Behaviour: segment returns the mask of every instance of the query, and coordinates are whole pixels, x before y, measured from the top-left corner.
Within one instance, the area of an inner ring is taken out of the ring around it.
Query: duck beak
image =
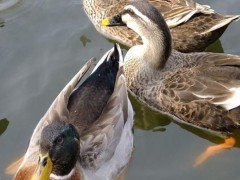
[[[103,24],[101,25],[108,26],[126,26],[126,24],[122,21],[121,14],[119,14],[110,18],[107,18],[103,19],[101,23]]]
[[[48,153],[46,155],[42,155],[40,154],[39,156],[38,167],[37,167],[31,180],[49,180],[50,175],[52,171],[52,162],[50,157]]]

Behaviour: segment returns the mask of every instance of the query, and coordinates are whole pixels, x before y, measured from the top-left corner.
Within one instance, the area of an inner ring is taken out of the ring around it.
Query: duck
[[[132,46],[127,52],[124,59],[124,66],[127,85],[130,92],[140,99],[140,101],[150,107],[151,109],[167,115],[171,117],[178,122],[199,128],[216,135],[223,137],[225,142],[216,148],[221,149],[232,147],[236,142],[232,135],[234,130],[240,128],[240,121],[239,117],[240,111],[240,56],[228,54],[220,53],[197,52],[191,53],[182,53],[172,48],[171,33],[163,17],[155,7],[145,0],[131,1],[121,12],[112,17],[103,19],[102,24],[108,26],[126,26],[136,32],[142,38],[143,44]],[[196,161],[196,166],[200,164],[214,154],[215,147],[209,147],[206,154],[201,155],[200,159]]]
[[[149,0],[149,2],[157,8],[159,12],[161,12],[169,28],[172,35],[174,49],[183,52],[197,52],[204,51],[208,46],[216,41],[224,32],[227,28],[229,24],[235,20],[240,20],[240,15],[222,15],[214,11],[210,6],[206,5],[202,5],[191,0]],[[110,17],[120,12],[131,0],[113,0],[109,1],[103,0],[83,0],[83,4],[84,10],[90,20],[98,32],[107,38],[111,40],[116,41],[127,47],[131,47],[138,44],[142,43],[141,37],[129,28],[125,27],[115,27],[110,29],[105,27],[101,24],[101,20],[106,17]]]
[[[86,80],[82,84],[80,81],[84,76],[92,65],[94,61],[91,59],[86,63],[64,88],[56,98],[46,113],[39,122],[34,130],[26,152],[14,177],[15,180],[49,180],[47,179],[55,180],[59,179],[72,180],[96,179],[103,180],[119,179],[124,175],[132,154],[133,146],[133,136],[132,132],[133,120],[133,109],[128,97],[123,67],[123,59],[121,50],[119,45],[114,45],[114,47],[105,53]]]

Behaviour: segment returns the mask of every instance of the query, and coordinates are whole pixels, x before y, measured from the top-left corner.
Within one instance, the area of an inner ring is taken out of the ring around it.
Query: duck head
[[[74,167],[79,157],[79,148],[80,150],[79,141],[79,135],[75,127],[71,124],[59,121],[55,121],[44,128],[41,135],[40,142],[40,153],[39,157],[38,166],[32,179],[35,180],[48,180],[51,174],[58,176],[66,176],[70,174]]]
[[[172,41],[170,31],[163,17],[156,8],[146,1],[142,0],[136,1],[137,0],[131,2],[124,7],[123,11],[116,15],[112,17],[103,19],[102,24],[106,26],[126,26],[134,31],[139,35],[140,35],[144,46],[142,51],[146,52],[150,52],[150,56],[145,58],[151,59],[151,63],[156,67],[163,67],[171,53],[172,47]],[[136,48],[133,54],[136,54]],[[142,52],[138,48],[138,52]]]
[[[66,108],[72,93],[75,92],[74,87],[77,87],[77,83],[69,87],[73,88],[68,95],[64,94],[60,94],[56,101],[53,104],[52,109],[51,106],[48,112],[51,123],[43,128],[40,136],[39,143],[39,149],[40,153],[39,158],[38,165],[34,174],[31,180],[49,180],[50,176],[57,180],[57,177],[61,179],[63,178],[72,177],[77,162],[80,161],[80,142],[79,131],[80,127],[71,124],[63,121],[71,117],[71,122],[74,121],[74,116],[71,116],[72,111]],[[107,79],[107,84],[110,88],[114,89],[115,84],[115,80],[120,67],[123,62],[122,54],[119,45],[115,45],[112,49],[105,53],[105,55],[101,58],[99,62],[93,70],[91,74],[83,83],[79,88],[85,84],[90,84],[94,82],[103,76]],[[76,96],[76,101],[81,101],[84,99],[79,99]],[[63,115],[67,110],[70,116],[66,115],[67,114]],[[53,116],[53,114],[58,114],[58,116]],[[62,92],[69,92],[69,88],[68,90]]]

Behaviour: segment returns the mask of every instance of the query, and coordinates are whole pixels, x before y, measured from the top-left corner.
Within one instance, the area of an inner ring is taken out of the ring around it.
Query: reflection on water
[[[135,114],[134,119],[134,129],[148,130],[155,131],[165,131],[164,125],[165,127],[171,123],[171,118],[165,115],[163,115],[157,112],[153,111],[145,105],[144,105],[134,96],[130,93],[129,92],[129,97],[133,106]]]
[[[24,14],[32,10],[32,8],[36,7],[38,4],[39,6],[42,1],[43,0],[0,0],[0,17],[4,19],[6,23],[14,19],[19,17]]]
[[[210,52],[223,53],[224,51],[224,49],[223,48],[220,40],[215,41],[213,44],[212,44],[208,46],[205,50],[206,52]]]
[[[21,1],[19,0],[1,0],[0,3],[0,11],[6,10],[14,6]]]
[[[0,122],[0,136],[5,132],[9,124],[9,121],[5,118],[3,119],[1,119]]]
[[[0,28],[4,27],[4,21],[1,17],[0,20]]]
[[[25,152],[28,141],[37,123],[61,89],[88,59],[94,56],[98,59],[105,52],[112,47],[112,43],[109,42],[96,31],[84,13],[81,0],[50,0],[21,0],[21,2],[5,11],[0,12],[0,16],[5,22],[5,27],[0,29],[0,101],[5,103],[0,103],[0,115],[11,120],[11,126],[3,126],[5,131],[1,136],[0,147],[0,179],[12,179],[4,174],[4,169]],[[167,116],[154,112],[142,104],[134,97],[130,96],[135,112],[134,134],[135,138],[135,149],[132,161],[128,171],[126,179],[133,180],[145,179],[158,180],[173,180],[177,178],[181,180],[189,180],[216,179],[220,180],[233,179],[239,179],[239,171],[240,161],[235,157],[239,157],[240,152],[239,148],[232,149],[212,158],[202,166],[194,169],[192,166],[195,159],[208,145],[222,143],[223,139],[199,129],[183,124],[177,123]],[[222,52],[240,54],[240,38],[239,34],[240,22],[233,22],[219,41],[213,44],[207,51]],[[223,1],[225,0],[214,1],[201,0],[197,2],[204,4],[210,4],[216,11],[228,14],[239,14],[240,5],[238,0]],[[234,134],[238,141],[236,148],[239,147],[240,134],[237,130]]]

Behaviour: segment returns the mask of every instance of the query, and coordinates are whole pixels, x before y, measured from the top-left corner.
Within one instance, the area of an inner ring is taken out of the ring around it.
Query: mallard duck
[[[103,180],[120,178],[130,159],[133,148],[133,137],[132,133],[133,117],[133,110],[127,95],[127,90],[123,73],[123,64],[121,51],[119,46],[114,46],[114,48],[108,51],[102,58],[93,70],[90,76],[78,87],[78,83],[92,64],[92,60],[88,61],[59,94],[46,113],[35,128],[26,153],[18,170],[14,179],[19,180],[42,179],[46,180],[51,179],[72,179],[76,180],[89,179],[94,179]]]
[[[240,111],[240,56],[217,53],[181,53],[172,49],[171,39],[171,35],[168,27],[162,16],[156,8],[144,0],[139,0],[132,2],[125,6],[123,11],[109,19],[110,18],[103,19],[102,24],[110,26],[126,26],[136,32],[142,38],[143,44],[134,46],[128,51],[124,59],[125,74],[127,81],[127,85],[130,91],[137,96],[150,107],[155,110],[173,117],[177,121],[221,134],[230,135],[233,129],[240,129],[240,121],[239,117]],[[231,138],[221,147],[228,147],[236,142]]]
[[[173,39],[173,45],[175,49],[182,52],[186,52],[203,51],[207,46],[211,44],[219,38],[223,33],[231,22],[240,18],[239,15],[230,16],[232,15],[221,15],[215,12],[207,5],[201,5],[197,3],[192,0],[149,0],[149,2],[157,8],[162,14],[165,19],[167,24],[170,29]],[[132,0],[83,0],[84,9],[89,18],[97,30],[99,32],[103,35],[108,38],[116,41],[126,46],[131,47],[138,44],[141,44],[141,38],[133,31],[125,27],[115,27],[110,29],[105,27],[101,25],[101,20],[106,17],[110,17],[120,12],[127,3]]]

